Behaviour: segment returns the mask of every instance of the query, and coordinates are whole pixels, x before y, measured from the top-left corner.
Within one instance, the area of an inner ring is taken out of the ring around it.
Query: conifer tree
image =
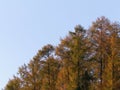
[[[103,17],[99,17],[96,21],[92,23],[91,27],[87,30],[85,30],[82,26],[78,25],[75,27],[73,32],[69,32],[69,33],[65,38],[61,39],[61,40],[60,44],[56,47],[55,47],[50,44],[46,45],[38,51],[36,55],[32,58],[28,64],[25,64],[20,67],[18,71],[16,76],[13,76],[13,78],[9,80],[4,89],[7,90],[119,90],[120,88],[120,27],[119,23],[114,22],[110,22],[107,18]]]

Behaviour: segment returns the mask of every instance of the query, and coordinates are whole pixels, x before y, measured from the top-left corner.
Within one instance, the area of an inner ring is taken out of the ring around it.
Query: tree
[[[66,85],[62,85],[64,86],[70,90],[78,89],[76,88],[82,89],[82,82],[83,84],[82,79],[83,73],[84,73],[86,68],[87,68],[85,64],[85,62],[86,62],[88,58],[86,57],[87,55],[87,50],[89,47],[90,46],[86,43],[88,43],[88,39],[86,37],[86,31],[79,25],[78,24],[75,28],[75,32],[71,32],[70,31],[69,36],[68,36],[64,39],[62,40],[60,45],[58,46],[56,51],[57,55],[59,55],[62,61],[62,66],[64,67],[60,70],[65,71],[64,75],[62,75],[63,77],[66,76],[67,79],[65,83],[69,83]],[[65,69],[67,70],[62,70]]]
[[[43,70],[42,68],[43,75],[43,79],[42,90],[56,90],[56,83],[59,70],[60,65],[58,60],[54,59],[53,57],[49,57],[44,63]]]
[[[32,58],[28,64],[25,64],[20,67],[17,76],[14,76],[12,80],[11,78],[6,85],[5,90],[119,90],[120,88],[120,27],[119,23],[114,22],[110,22],[107,18],[103,17],[99,17],[96,21],[92,23],[91,27],[87,30],[85,30],[82,26],[78,25],[75,27],[73,32],[69,32],[69,33],[65,38],[61,39],[61,40],[60,44],[56,47],[55,47],[50,44],[46,45],[41,49],[38,51],[36,55]]]
[[[95,60],[99,63],[99,66],[98,67],[100,68],[98,80],[99,78],[100,80],[101,87],[100,85],[101,88],[102,86],[101,90],[111,90],[113,89],[113,85],[114,67],[115,62],[119,63],[118,61],[119,57],[118,56],[118,51],[120,51],[115,48],[119,45],[116,40],[118,37],[118,31],[120,30],[120,26],[119,28],[118,24],[112,23],[106,18],[105,17],[101,17],[96,20],[96,22],[94,22],[90,29],[91,35],[91,43],[93,44]]]
[[[20,78],[19,78],[15,76],[14,75],[13,79],[10,79],[7,84],[5,88],[5,90],[21,90],[21,82]]]

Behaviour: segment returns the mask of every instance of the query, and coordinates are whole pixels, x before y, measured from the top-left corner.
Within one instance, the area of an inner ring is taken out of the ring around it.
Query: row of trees
[[[75,31],[73,32],[69,32],[69,34],[63,39],[61,41],[59,45],[55,47],[49,44],[45,46],[40,50],[38,52],[28,64],[25,64],[19,68],[17,75],[10,79],[6,86],[5,85],[5,90],[119,90],[120,88],[120,26],[118,23],[114,22],[110,22],[107,18],[103,17],[99,17],[96,21],[92,23],[91,27],[87,30],[85,30],[82,26],[78,25],[75,27]]]

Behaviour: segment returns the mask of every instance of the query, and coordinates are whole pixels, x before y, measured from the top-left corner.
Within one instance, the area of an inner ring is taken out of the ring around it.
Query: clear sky
[[[104,16],[108,18],[113,21],[119,21],[120,19],[120,0],[0,0],[0,89],[4,87],[9,79],[10,77],[11,79],[13,75],[17,73],[18,69],[18,67],[24,64],[24,63],[28,63],[41,47],[49,43],[55,45],[59,43],[60,38],[65,36],[66,34],[67,36],[68,31],[73,30],[75,25],[80,24],[84,27],[87,28],[91,25],[92,21],[95,21],[97,17]]]

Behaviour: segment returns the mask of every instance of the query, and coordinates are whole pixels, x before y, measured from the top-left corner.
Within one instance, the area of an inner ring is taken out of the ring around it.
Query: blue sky
[[[87,28],[91,25],[92,21],[95,21],[97,17],[104,16],[108,18],[113,21],[119,21],[120,17],[120,0],[0,0],[0,73],[1,71],[0,78],[0,89],[4,87],[7,82],[13,75],[17,73],[18,69],[18,67],[24,64],[24,63],[28,63],[41,47],[49,43],[55,45],[59,43],[61,37],[63,37],[67,35],[68,31],[73,30],[75,25],[80,24],[84,27]]]

